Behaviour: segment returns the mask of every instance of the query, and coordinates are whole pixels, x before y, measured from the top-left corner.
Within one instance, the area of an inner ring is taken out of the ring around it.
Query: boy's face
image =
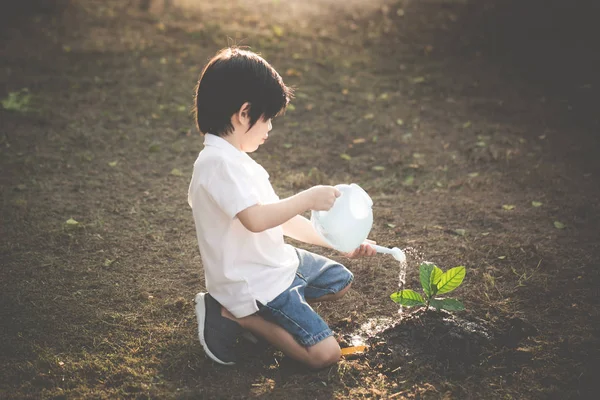
[[[241,142],[241,150],[247,153],[250,153],[256,151],[260,145],[264,143],[268,137],[268,133],[272,128],[271,119],[265,120],[261,117],[254,125],[252,128],[243,134]]]

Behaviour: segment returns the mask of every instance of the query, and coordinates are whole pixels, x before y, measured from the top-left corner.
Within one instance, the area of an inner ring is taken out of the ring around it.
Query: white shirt
[[[299,262],[297,255],[293,247],[283,242],[283,231],[280,226],[258,233],[247,230],[237,218],[238,213],[253,205],[270,203],[280,200],[272,188],[267,171],[247,155],[219,136],[206,133],[204,141],[205,148],[201,151],[195,163],[188,194],[188,202],[192,208],[208,292],[238,319],[258,311],[256,301],[266,304],[285,290],[293,281]]]

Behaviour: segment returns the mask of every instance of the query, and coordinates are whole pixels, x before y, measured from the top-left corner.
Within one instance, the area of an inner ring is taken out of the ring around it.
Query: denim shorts
[[[265,305],[258,303],[259,310],[258,315],[281,326],[292,335],[299,344],[306,347],[312,346],[334,334],[326,323],[313,309],[306,300],[316,299],[324,295],[337,293],[349,285],[353,279],[353,274],[341,264],[319,255],[300,249],[296,249],[300,262],[295,278],[290,286],[274,299]]]

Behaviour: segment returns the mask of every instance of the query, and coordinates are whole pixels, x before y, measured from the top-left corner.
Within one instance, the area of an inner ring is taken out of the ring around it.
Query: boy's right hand
[[[311,188],[306,191],[308,196],[310,207],[311,210],[320,211],[328,211],[334,204],[336,200],[342,193],[336,188],[331,186],[318,185]]]

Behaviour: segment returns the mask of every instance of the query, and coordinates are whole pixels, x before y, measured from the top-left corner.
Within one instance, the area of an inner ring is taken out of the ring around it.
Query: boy
[[[275,194],[266,171],[246,154],[255,151],[268,137],[272,119],[284,111],[292,94],[279,75],[267,62],[255,53],[237,48],[226,48],[211,59],[202,72],[195,94],[195,112],[198,128],[204,135],[204,147],[195,163],[188,198],[193,213],[208,292],[196,295],[196,310],[200,340],[207,355],[220,364],[234,364],[233,344],[244,329],[268,341],[287,355],[313,368],[321,368],[337,362],[341,356],[340,348],[328,326],[307,302],[334,300],[345,295],[354,277],[343,265],[284,243],[284,235],[306,243],[328,247],[302,213],[309,210],[330,210],[340,192],[332,186],[316,186],[282,200]],[[366,242],[348,256],[353,257],[376,254]]]

